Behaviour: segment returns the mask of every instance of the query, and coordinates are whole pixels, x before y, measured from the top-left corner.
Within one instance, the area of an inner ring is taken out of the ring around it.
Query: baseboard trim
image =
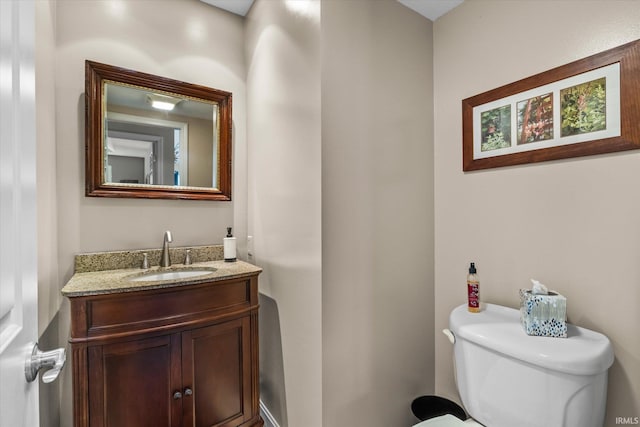
[[[260,411],[263,419],[265,423],[264,427],[280,427],[279,425],[262,400],[260,400],[259,405]]]

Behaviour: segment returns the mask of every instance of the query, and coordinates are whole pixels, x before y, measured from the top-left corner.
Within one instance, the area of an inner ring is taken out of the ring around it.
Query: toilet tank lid
[[[594,375],[605,371],[612,365],[614,358],[613,350],[609,339],[603,334],[573,325],[567,324],[567,338],[561,338],[530,336],[526,334],[520,322],[520,314],[519,310],[492,304],[485,304],[481,313],[469,313],[466,304],[453,309],[450,315],[449,326],[457,339],[464,339],[486,348],[546,369],[577,375]]]

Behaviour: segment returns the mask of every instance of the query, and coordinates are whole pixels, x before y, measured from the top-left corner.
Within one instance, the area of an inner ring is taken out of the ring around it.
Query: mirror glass
[[[121,183],[218,188],[217,171],[218,166],[217,155],[217,107],[215,103],[160,94],[145,88],[128,87],[120,84],[106,82],[105,87],[106,110],[104,127],[106,131],[104,145],[106,162],[104,174],[106,183]]]
[[[87,77],[87,195],[102,197],[126,197],[230,200],[231,93],[93,62],[87,61],[86,69]]]

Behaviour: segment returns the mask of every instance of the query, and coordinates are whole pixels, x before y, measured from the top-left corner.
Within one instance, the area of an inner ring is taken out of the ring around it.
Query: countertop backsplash
[[[150,249],[119,251],[76,254],[75,259],[74,273],[79,273],[132,268],[139,268],[142,264],[144,252],[148,254],[148,259],[150,267],[158,266],[162,249],[159,248],[155,249]],[[170,255],[171,259],[174,264],[182,264],[185,258],[187,249],[190,249],[190,256],[193,263],[223,260],[223,245],[210,245],[208,246],[178,247],[170,248]]]

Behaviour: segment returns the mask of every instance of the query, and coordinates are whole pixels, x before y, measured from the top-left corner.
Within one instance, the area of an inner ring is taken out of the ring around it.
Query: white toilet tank
[[[599,333],[568,324],[568,338],[557,338],[528,336],[521,327],[519,310],[486,303],[481,313],[469,313],[465,304],[451,311],[449,326],[455,337],[454,350],[457,386],[463,403],[467,411],[475,420],[489,427],[602,427],[605,413],[607,382],[607,372],[614,359],[612,347],[607,337]]]

